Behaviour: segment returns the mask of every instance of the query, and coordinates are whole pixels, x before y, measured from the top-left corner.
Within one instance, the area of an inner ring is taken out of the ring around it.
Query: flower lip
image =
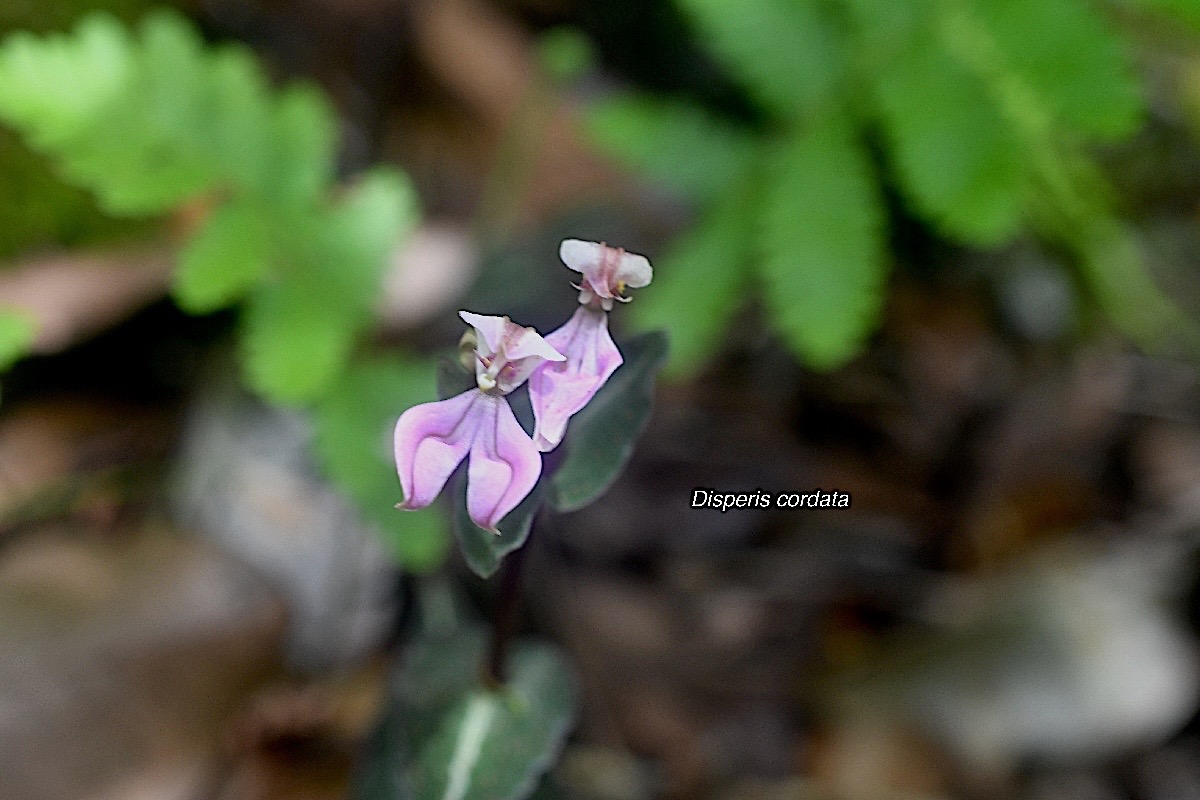
[[[614,300],[624,302],[629,301],[623,295],[626,288],[642,288],[651,282],[653,275],[652,267],[646,257],[600,243],[575,239],[565,239],[560,246],[559,255],[564,264],[573,270],[582,274],[580,302],[588,305],[594,297],[601,299],[604,310],[610,310]]]
[[[517,421],[506,399],[471,388],[466,392],[446,400],[419,405],[409,409],[398,420],[394,435],[396,465],[405,499],[398,507],[409,510],[422,508],[432,503],[459,464],[467,458],[467,504],[470,517],[481,528],[498,534],[497,524],[530,493],[541,472],[541,456],[533,442]]]

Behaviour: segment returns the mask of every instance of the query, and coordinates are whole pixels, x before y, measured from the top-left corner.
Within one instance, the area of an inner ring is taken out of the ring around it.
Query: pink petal
[[[405,411],[397,422],[394,434],[394,449],[397,469],[405,499],[400,507],[411,510],[428,506],[440,492],[450,475],[467,454],[488,411],[485,395],[476,388],[446,400],[418,405]]]
[[[567,355],[567,362],[545,364],[530,377],[530,397],[535,416],[534,443],[543,452],[554,449],[562,440],[569,418],[582,410],[624,360],[608,332],[607,313],[581,305],[568,322],[546,337],[547,341]]]
[[[565,357],[532,328],[523,328],[521,333],[506,347],[505,355],[511,361],[533,358],[549,361],[564,361]]]
[[[527,496],[537,482],[542,466],[540,452],[521,427],[507,401],[498,397],[482,395],[485,399],[486,409],[470,450],[468,473],[467,504],[469,516],[479,527],[498,533],[496,525]]]

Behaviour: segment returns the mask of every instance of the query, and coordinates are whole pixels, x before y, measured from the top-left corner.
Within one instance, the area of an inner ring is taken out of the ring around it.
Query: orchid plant
[[[444,360],[439,376],[439,401],[409,407],[395,424],[395,461],[404,498],[397,508],[411,510],[428,506],[452,482],[456,533],[469,566],[483,578],[505,566],[494,602],[491,638],[470,624],[434,625],[412,639],[392,686],[392,695],[356,787],[357,800],[525,798],[533,793],[568,732],[576,703],[575,683],[565,659],[550,645],[519,640],[511,643],[526,540],[535,514],[546,505],[562,512],[577,509],[599,497],[618,475],[649,416],[655,376],[666,359],[666,337],[660,332],[645,333],[616,345],[609,331],[608,316],[618,303],[629,302],[626,290],[648,286],[653,274],[647,258],[605,244],[569,239],[560,246],[561,261],[581,276],[576,286],[580,304],[566,324],[544,336],[505,317],[459,312],[469,328],[460,347],[461,360]]]
[[[466,506],[470,522],[491,534],[502,535],[497,525],[529,495],[542,475],[542,453],[556,449],[563,440],[570,418],[583,410],[625,360],[608,331],[608,315],[617,302],[629,302],[625,289],[646,287],[652,279],[652,267],[645,257],[600,243],[569,239],[561,243],[560,258],[571,269],[581,274],[578,309],[566,323],[543,338],[532,328],[520,326],[506,317],[481,315],[461,310],[460,316],[473,330],[464,339],[473,345],[470,355],[475,385],[445,400],[413,406],[398,419],[394,437],[395,459],[405,499],[397,508],[415,510],[431,504],[464,459],[468,459]],[[521,427],[506,397],[528,380],[534,423],[532,436]]]

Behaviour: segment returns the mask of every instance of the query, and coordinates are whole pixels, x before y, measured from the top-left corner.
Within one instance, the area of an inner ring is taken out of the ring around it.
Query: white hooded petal
[[[622,257],[616,272],[616,279],[631,288],[641,288],[647,286],[651,282],[653,274],[651,265],[645,256],[625,252]]]

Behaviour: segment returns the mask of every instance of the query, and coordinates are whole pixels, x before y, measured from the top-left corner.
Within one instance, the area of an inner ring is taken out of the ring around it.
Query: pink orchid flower
[[[446,400],[419,405],[405,411],[397,423],[394,436],[395,458],[405,501],[397,507],[412,510],[430,505],[463,459],[469,458],[467,472],[467,505],[470,518],[480,527],[498,534],[497,524],[531,492],[541,472],[540,452],[519,424],[505,396],[526,380],[536,367],[547,361],[561,362],[566,358],[532,329],[513,324],[507,317],[484,316],[460,311],[460,316],[476,330],[476,387]]]
[[[545,341],[566,355],[566,360],[544,365],[532,375],[529,385],[530,397],[536,421],[533,440],[540,452],[548,452],[558,446],[564,435],[569,418],[582,409],[623,362],[622,356],[609,334],[606,311],[582,304],[568,322],[547,336]]]
[[[629,302],[624,295],[625,288],[642,288],[652,281],[652,267],[644,256],[626,252],[623,248],[612,248],[605,244],[574,239],[566,239],[560,244],[560,259],[571,269],[582,274],[583,278],[580,287],[580,304],[591,305],[596,299],[604,311],[610,311],[614,305],[614,301]]]
[[[560,244],[560,257],[568,267],[583,274],[579,298],[580,306],[568,322],[546,337],[546,341],[566,355],[566,361],[540,365],[530,379],[530,396],[535,416],[534,442],[543,453],[552,450],[562,441],[570,417],[582,410],[624,361],[608,330],[607,312],[614,307],[614,301],[629,302],[624,295],[625,288],[640,288],[650,284],[653,269],[645,257],[600,243],[569,239]]]

